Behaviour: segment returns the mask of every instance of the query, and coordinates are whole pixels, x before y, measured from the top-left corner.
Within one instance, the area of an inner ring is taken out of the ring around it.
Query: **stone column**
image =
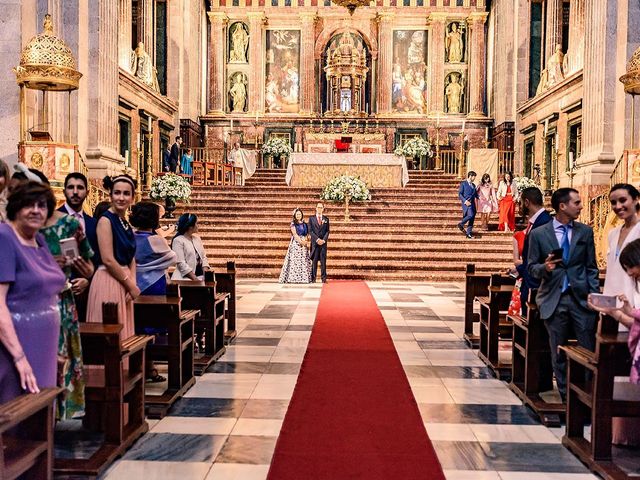
[[[153,4],[153,0],[139,0],[138,5],[138,42],[142,41],[144,44],[146,52],[148,52],[155,64],[155,44],[154,39],[155,37],[153,29],[154,24],[153,11],[154,13]]]
[[[384,85],[378,85],[377,94],[377,114],[386,113],[390,112],[391,108],[391,86],[393,54],[393,35],[392,26],[394,14],[387,12],[381,12],[378,17],[379,39],[379,69],[378,82],[388,82]]]
[[[131,0],[119,0],[118,13],[118,54],[119,66],[125,70],[130,72],[130,60],[132,49],[132,28],[132,4]]]
[[[118,4],[110,0],[99,0],[97,8],[90,10],[89,15],[89,32],[92,32],[89,39],[89,58],[92,58],[94,67],[87,72],[88,104],[88,142],[86,154],[88,166],[104,173],[113,173],[120,170],[115,164],[110,162],[118,158],[117,148],[118,142]]]
[[[432,13],[429,18],[431,25],[431,35],[429,39],[431,46],[431,89],[429,103],[430,115],[441,114],[444,112],[444,98],[445,76],[444,66],[445,62],[445,32],[447,15],[443,13]]]
[[[224,88],[225,84],[224,78],[225,58],[225,42],[226,24],[228,20],[226,14],[219,12],[209,12],[210,28],[209,61],[209,109],[210,113],[219,114],[224,114],[224,104],[223,100],[225,96]]]
[[[555,51],[557,44],[562,44],[562,12],[563,0],[546,0],[546,19],[545,54],[545,62]]]
[[[311,114],[314,110],[315,77],[314,72],[314,45],[316,16],[314,12],[308,12],[300,14],[302,28],[301,35],[301,55],[300,78],[300,90],[301,94],[300,105],[300,114]]]
[[[584,25],[585,5],[584,0],[572,0],[570,8],[569,45],[566,54],[566,64],[565,77],[579,70],[583,67],[584,61]]]
[[[485,24],[488,14],[486,13],[472,13],[469,18],[469,22],[471,30],[471,41],[470,43],[471,51],[468,80],[470,101],[469,104],[469,118],[485,118],[484,103],[486,87],[486,82],[485,59],[486,55],[485,34]]]
[[[263,31],[262,26],[266,20],[263,12],[248,12],[249,22],[250,37],[249,52],[249,62],[250,66],[249,73],[249,112],[258,113],[263,111],[262,96],[264,81],[262,77],[263,47]]]
[[[584,62],[583,91],[583,131],[582,135],[583,145],[582,164],[614,162],[615,158],[613,150],[615,99],[610,86],[615,85],[615,88],[620,88],[617,82],[616,62],[610,60],[616,57],[616,38],[617,20],[615,16],[610,14],[614,0],[600,0],[596,2],[586,2],[585,7],[585,25],[589,26],[585,31],[585,44],[586,48]]]

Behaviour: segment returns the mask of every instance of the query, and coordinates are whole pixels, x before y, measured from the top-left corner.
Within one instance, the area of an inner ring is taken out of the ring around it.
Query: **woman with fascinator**
[[[310,241],[308,224],[304,222],[304,215],[300,208],[296,208],[293,212],[293,217],[290,226],[292,236],[284,262],[279,279],[279,283],[311,283],[311,262],[309,254]]]
[[[196,214],[185,213],[179,217],[177,225],[177,232],[172,242],[172,248],[177,256],[177,263],[176,268],[172,275],[172,280],[189,280],[198,281],[204,279],[204,271],[211,269],[201,240],[197,234],[198,228]]]

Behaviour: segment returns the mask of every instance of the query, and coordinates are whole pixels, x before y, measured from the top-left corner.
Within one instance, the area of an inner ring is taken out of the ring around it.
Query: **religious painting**
[[[452,22],[447,26],[445,40],[445,58],[448,63],[459,63],[464,62],[465,45],[464,40],[465,24],[462,22]]]
[[[427,80],[427,57],[428,47],[427,31],[421,30],[395,30],[393,38],[393,61],[391,82],[392,86],[392,111],[402,113],[415,113],[424,114],[428,112],[427,101],[427,93],[428,89]]]
[[[300,30],[268,30],[266,36],[266,66],[265,89],[265,112],[270,113],[297,113],[299,109],[299,87],[300,51]]]

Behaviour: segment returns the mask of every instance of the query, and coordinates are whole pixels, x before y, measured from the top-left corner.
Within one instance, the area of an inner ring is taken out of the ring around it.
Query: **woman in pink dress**
[[[499,204],[499,221],[498,230],[502,231],[511,232],[515,230],[515,207],[518,200],[518,190],[511,171],[504,174],[504,179],[500,182],[497,193],[497,197]]]
[[[488,231],[488,224],[490,215],[498,210],[497,200],[495,190],[493,187],[489,174],[485,173],[482,177],[480,185],[477,188],[478,197],[477,202],[477,213],[481,215],[481,228]]]

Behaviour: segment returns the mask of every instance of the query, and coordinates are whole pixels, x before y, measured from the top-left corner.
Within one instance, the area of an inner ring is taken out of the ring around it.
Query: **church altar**
[[[286,178],[287,185],[295,187],[324,187],[334,176],[349,175],[358,177],[365,182],[367,186],[375,188],[379,187],[396,188],[405,186],[409,180],[409,176],[405,158],[390,154],[382,154],[320,153],[292,153],[287,167]]]

